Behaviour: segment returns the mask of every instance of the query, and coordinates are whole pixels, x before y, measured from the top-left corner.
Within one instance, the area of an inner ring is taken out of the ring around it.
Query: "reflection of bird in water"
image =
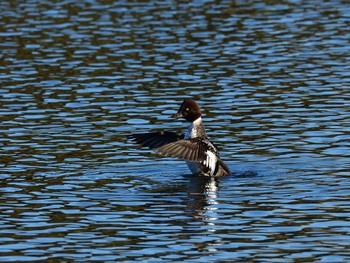
[[[219,182],[219,178],[199,176],[195,176],[191,174],[192,175],[186,175],[182,178],[178,178],[178,180],[167,183],[160,186],[158,182],[156,187],[145,191],[156,194],[157,198],[160,196],[166,201],[169,197],[173,202],[175,197],[176,203],[173,204],[180,205],[184,207],[184,214],[197,221],[203,221],[201,217],[206,211],[216,210],[210,206],[217,204],[216,197],[217,199],[217,192],[219,188],[218,184]],[[168,205],[168,209],[170,209],[172,204]],[[173,209],[179,209],[176,205]],[[176,199],[180,197],[180,200]],[[183,219],[186,221],[189,219]]]
[[[160,203],[160,207],[155,207],[150,206],[150,209],[160,209],[161,215],[170,215],[165,219],[165,223],[176,227],[176,239],[190,240],[198,240],[198,242],[194,241],[190,243],[198,248],[197,249],[204,251],[208,250],[208,245],[210,245],[210,251],[215,250],[215,246],[222,245],[222,240],[219,235],[213,239],[212,235],[209,242],[203,242],[206,236],[217,230],[216,222],[219,217],[220,210],[218,206],[217,195],[221,178],[200,176],[190,175],[180,177],[165,184],[161,185],[155,183],[156,187],[148,190]],[[166,212],[161,210],[166,208]]]
[[[229,169],[221,159],[217,149],[209,140],[205,131],[201,116],[202,116],[200,109],[195,101],[191,99],[185,99],[177,113],[173,117],[178,118],[182,117],[191,123],[191,125],[188,129],[186,135],[174,133],[175,132],[157,132],[138,134],[134,134],[128,137],[144,146],[154,149],[158,153],[167,156],[185,160],[189,168],[193,174],[197,174],[216,177],[224,176],[230,173]]]
[[[187,212],[190,212],[193,216],[197,218],[201,216],[206,212],[213,209],[215,210],[217,208],[210,208],[211,205],[217,204],[216,197],[217,199],[218,184],[218,180],[214,178],[210,177],[196,177],[192,176],[189,178],[189,182],[187,186],[188,199],[186,202],[186,208]]]

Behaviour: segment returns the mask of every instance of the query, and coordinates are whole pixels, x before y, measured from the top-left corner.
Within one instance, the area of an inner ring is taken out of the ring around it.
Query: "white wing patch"
[[[210,172],[211,175],[215,174],[214,173],[217,161],[217,156],[213,153],[210,151],[206,151],[206,160],[203,161],[203,164],[207,167],[209,168]]]

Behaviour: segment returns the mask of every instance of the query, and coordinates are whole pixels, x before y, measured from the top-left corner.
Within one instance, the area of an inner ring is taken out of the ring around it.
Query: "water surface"
[[[283,1],[279,3],[268,1],[167,1],[133,2],[124,1],[52,2],[29,1],[3,3],[0,8],[0,119],[0,180],[0,261],[135,261],[156,262],[161,261],[212,262],[216,261],[263,262],[345,262],[350,260],[349,244],[350,226],[349,164],[350,150],[349,123],[350,5],[343,1]],[[194,97],[201,105],[208,134],[219,148],[233,175],[217,180],[190,176],[186,165],[181,161],[160,157],[127,141],[126,136],[133,132],[144,132],[152,130],[185,130],[187,124],[170,118],[185,97]]]

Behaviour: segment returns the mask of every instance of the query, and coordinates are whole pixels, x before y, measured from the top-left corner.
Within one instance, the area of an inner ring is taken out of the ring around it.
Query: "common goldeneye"
[[[171,116],[175,118],[183,118],[192,123],[185,135],[167,131],[136,134],[128,136],[128,138],[144,146],[154,150],[158,153],[165,156],[186,160],[188,166],[192,173],[202,175],[217,177],[226,175],[230,173],[229,169],[220,158],[218,150],[209,140],[205,131],[201,116],[202,116],[200,109],[196,102],[192,99],[185,99],[179,109],[177,113]]]

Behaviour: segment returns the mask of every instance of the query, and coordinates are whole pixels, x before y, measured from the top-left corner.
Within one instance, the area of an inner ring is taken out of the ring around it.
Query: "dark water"
[[[0,160],[0,210],[0,261],[126,261],[162,262],[171,261],[202,262],[350,262],[350,196],[349,192],[350,144],[349,103],[350,65],[350,5],[345,1],[235,1],[154,1],[150,2],[118,1],[7,1],[0,4]],[[189,171],[183,162],[159,157],[126,141],[125,137],[132,132],[166,129],[172,130],[185,129],[187,124],[170,119],[184,97],[194,97],[202,107],[208,133],[221,150],[222,156],[235,175],[215,180],[188,176]]]

